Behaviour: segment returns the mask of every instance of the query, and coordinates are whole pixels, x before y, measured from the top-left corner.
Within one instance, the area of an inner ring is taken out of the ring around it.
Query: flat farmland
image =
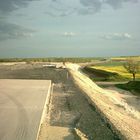
[[[118,62],[120,61],[116,62],[111,61],[102,63],[98,64],[95,64],[91,66],[88,66],[83,69],[85,73],[87,73],[90,77],[92,79],[96,81],[117,81],[115,82],[120,81],[118,82],[123,81],[127,81],[132,79],[132,74],[127,71],[124,67],[125,66],[123,66],[125,62]],[[140,72],[136,73],[136,80],[139,80],[140,78]]]
[[[122,76],[126,78],[130,78],[128,79],[132,78],[132,74],[128,73],[126,69],[121,65],[119,66],[93,66],[93,68],[104,70],[104,71],[117,73]],[[140,80],[140,72],[136,74],[137,78],[139,78]]]
[[[37,135],[41,118],[46,99],[48,91],[50,85],[50,81],[44,80],[27,80],[9,79],[11,80],[5,79],[0,79],[0,130],[0,140],[36,140]]]

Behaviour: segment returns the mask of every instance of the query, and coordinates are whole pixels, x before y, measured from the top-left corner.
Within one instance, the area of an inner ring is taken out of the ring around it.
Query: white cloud
[[[124,33],[124,37],[128,38],[132,38],[133,37],[129,34],[127,33]]]
[[[72,32],[65,32],[61,34],[62,36],[67,37],[71,37],[76,36],[76,33]]]
[[[121,40],[132,39],[132,35],[131,35],[128,33],[108,33],[110,34],[102,35],[101,37],[102,39],[111,40]]]

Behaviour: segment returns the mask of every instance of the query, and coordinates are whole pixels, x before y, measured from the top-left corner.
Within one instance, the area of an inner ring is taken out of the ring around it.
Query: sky
[[[97,57],[120,56],[129,56],[140,55],[140,0],[0,0],[0,58],[4,58],[47,57]]]

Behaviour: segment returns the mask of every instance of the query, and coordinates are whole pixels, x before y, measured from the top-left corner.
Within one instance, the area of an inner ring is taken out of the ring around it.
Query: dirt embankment
[[[39,134],[42,138],[42,140],[63,140],[61,139],[68,140],[75,140],[80,138],[74,133],[78,132],[76,133],[81,137],[82,135],[82,139],[97,140],[118,140],[118,137],[114,134],[110,128],[111,127],[107,124],[96,110],[96,109],[93,105],[89,104],[88,100],[85,97],[84,92],[83,92],[77,87],[73,81],[73,80],[70,75],[68,77],[67,70],[61,69],[43,68],[41,65],[37,64],[30,65],[32,64],[24,64],[26,65],[21,64],[23,65],[1,66],[0,69],[0,78],[9,79],[46,79],[50,80],[54,83],[53,92],[52,91],[51,97],[48,116],[47,115],[46,121],[42,126],[44,129],[40,132],[44,135]]]
[[[140,121],[139,116],[140,118],[140,113],[138,109],[137,111],[137,108],[131,106],[124,98],[125,94],[124,96],[119,96],[121,93],[116,92],[118,91],[106,90],[99,87],[91,80],[86,76],[79,71],[79,65],[69,64],[67,66],[69,69],[74,79],[76,84],[86,93],[85,95],[89,101],[89,102],[95,106],[102,116],[106,122],[109,122],[110,129],[111,128],[121,139],[136,140],[140,139]]]
[[[61,139],[74,140],[82,139],[85,140],[117,140],[118,138],[112,131],[108,125],[104,121],[96,110],[95,107],[90,104],[89,103],[80,89],[74,85],[73,80],[70,75],[68,76],[66,72],[62,71],[61,76],[60,75],[55,75],[60,77],[62,82],[58,83],[55,83],[53,89],[50,102],[49,111],[46,122],[47,125],[42,133],[41,139],[46,140],[46,138],[50,140],[54,140],[58,139],[63,140]]]

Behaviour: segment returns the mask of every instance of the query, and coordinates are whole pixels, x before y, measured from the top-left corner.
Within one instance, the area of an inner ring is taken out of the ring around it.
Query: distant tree
[[[125,62],[127,63],[124,63],[124,67],[127,71],[133,75],[133,80],[134,82],[136,78],[136,74],[140,71],[140,65],[139,61],[138,61],[135,59],[131,59],[133,58],[129,59]]]

